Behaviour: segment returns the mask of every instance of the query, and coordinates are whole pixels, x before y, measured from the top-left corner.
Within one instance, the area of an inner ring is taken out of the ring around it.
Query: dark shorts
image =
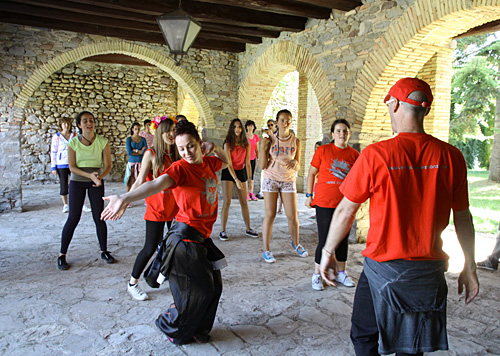
[[[59,177],[60,187],[60,196],[64,196],[68,195],[69,179],[70,172],[69,168],[57,168],[56,170]]]
[[[240,170],[235,170],[236,175],[238,179],[242,182],[246,182],[248,180],[246,168],[244,168]],[[229,171],[230,170],[226,168],[222,170],[221,177],[221,181],[230,181],[234,183],[236,183],[235,182]]]
[[[257,160],[255,159],[250,161],[251,167],[251,176],[250,180],[254,180],[254,175],[256,167],[256,162]]]

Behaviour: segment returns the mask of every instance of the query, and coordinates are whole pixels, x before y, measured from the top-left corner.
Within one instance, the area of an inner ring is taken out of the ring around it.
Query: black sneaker
[[[491,261],[490,259],[486,259],[486,260],[479,262],[476,264],[478,268],[485,269],[489,270],[494,271],[498,270],[498,261]]]
[[[256,238],[260,237],[259,236],[259,235],[255,230],[251,229],[250,230],[246,230],[245,234],[248,236]]]
[[[110,251],[106,251],[101,253],[101,259],[107,260],[106,261],[106,263],[111,264],[115,263],[115,258],[108,252]]]
[[[61,270],[65,270],[69,269],[69,266],[66,261],[66,255],[62,255],[58,257],[58,268]]]
[[[228,237],[225,231],[221,231],[223,232],[220,232],[219,237],[219,239],[223,241],[227,241],[228,239]]]

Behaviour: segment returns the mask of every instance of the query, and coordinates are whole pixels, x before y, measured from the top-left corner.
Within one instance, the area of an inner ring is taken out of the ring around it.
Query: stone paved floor
[[[228,233],[232,239],[225,242],[214,240],[227,256],[229,267],[223,270],[224,289],[210,343],[203,345],[172,346],[155,328],[153,320],[172,300],[167,286],[154,291],[141,282],[151,299],[140,303],[133,300],[126,294],[126,284],[136,255],[143,243],[144,228],[143,215],[145,208],[140,202],[131,207],[120,222],[109,222],[109,249],[120,263],[107,266],[100,258],[91,215],[85,212],[76,232],[67,257],[72,269],[62,272],[55,267],[61,232],[66,216],[61,210],[57,186],[28,186],[23,189],[25,212],[0,214],[0,271],[1,275],[0,302],[0,355],[293,355],[353,355],[349,337],[349,325],[354,290],[343,287],[327,289],[321,292],[312,291],[310,284],[316,235],[315,221],[308,218],[313,212],[303,207],[304,195],[299,195],[299,213],[302,243],[312,255],[304,259],[296,256],[290,246],[285,216],[277,216],[272,247],[278,263],[268,264],[262,260],[260,240],[243,236],[244,229],[237,200],[233,200],[230,212]],[[500,273],[480,271],[481,293],[472,305],[466,306],[456,292],[457,271],[462,262],[451,227],[444,235],[446,249],[452,257],[450,263],[448,309],[450,351],[434,353],[438,355],[500,355]],[[348,270],[353,277],[358,277],[362,267],[361,252],[364,245],[350,245]],[[480,259],[487,255],[494,243],[493,236],[478,235],[476,256]],[[264,208],[263,201],[250,203],[252,226],[260,231]],[[109,183],[107,193],[124,191],[122,184]],[[214,237],[219,233],[220,221],[214,226]]]

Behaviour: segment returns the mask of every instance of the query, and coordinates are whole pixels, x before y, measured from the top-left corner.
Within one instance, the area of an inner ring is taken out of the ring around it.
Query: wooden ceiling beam
[[[14,13],[31,16],[41,17],[54,20],[60,20],[80,23],[94,25],[100,25],[104,24],[108,27],[111,27],[119,29],[127,29],[146,32],[154,32],[159,31],[158,25],[154,23],[148,24],[129,20],[123,21],[119,19],[93,15],[91,16],[74,12],[69,12],[62,10],[24,4],[3,0],[5,1],[0,1],[0,11],[4,11]]]
[[[361,0],[294,0],[301,3],[305,3],[310,5],[314,5],[343,11],[349,11],[354,9],[359,6],[363,5]]]
[[[455,39],[473,36],[483,34],[487,34],[492,33],[498,31],[500,31],[500,20],[496,20],[496,21],[489,22],[471,29],[466,32],[455,37],[453,38]]]
[[[330,15],[331,9],[314,5],[304,4],[286,0],[195,0],[198,2],[220,5],[228,5],[253,10],[268,12],[279,14],[296,16],[319,19],[328,19]]]
[[[283,15],[274,13],[244,9],[233,6],[220,5],[216,6],[209,4],[188,0],[182,0],[182,9],[188,13],[194,18],[199,21],[243,26],[244,27],[257,27],[271,30],[299,32],[305,28],[306,17]],[[159,2],[156,0],[141,1],[129,0],[70,0],[72,1],[93,6],[100,6],[152,15],[156,16],[176,10],[179,5],[175,2],[169,1]]]
[[[223,34],[219,32],[214,32],[206,30],[200,32],[198,36],[205,39],[216,39],[229,41],[243,43],[259,44],[262,43],[262,38],[260,37],[249,36],[235,35],[229,32]]]
[[[166,46],[164,39],[161,33],[143,32],[122,29],[112,28],[106,26],[87,24],[80,24],[68,21],[52,21],[49,26],[46,19],[34,16],[22,15],[0,11],[0,22],[12,23],[14,24],[38,27],[75,32],[97,35],[121,38],[122,39],[141,42],[162,44]],[[245,50],[245,45],[242,43],[201,38],[197,38],[192,47],[200,49],[206,49],[231,52],[241,52]]]

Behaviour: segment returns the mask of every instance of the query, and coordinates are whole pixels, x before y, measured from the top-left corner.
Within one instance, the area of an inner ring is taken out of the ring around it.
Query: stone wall
[[[113,166],[111,177],[115,180],[122,179],[128,159],[125,146],[125,140],[130,134],[130,127],[133,122],[143,123],[146,118],[150,119],[159,114],[176,112],[177,102],[177,83],[166,73],[155,67],[127,66],[116,64],[101,64],[93,62],[77,62],[69,65],[53,74],[36,90],[27,107],[27,111],[32,113],[23,124],[21,135],[22,165],[22,180],[25,184],[33,181],[40,182],[56,179],[50,172],[50,147],[51,137],[59,130],[58,119],[62,117],[75,117],[80,111],[87,110],[97,116],[96,131],[108,139],[110,144]]]
[[[167,45],[132,42],[103,36],[89,35],[66,31],[51,30],[0,23],[0,212],[7,209],[21,210],[22,206],[21,179],[22,162],[21,147],[21,126],[27,126],[28,118],[33,114],[33,110],[28,110],[31,100],[43,85],[45,80],[69,65],[80,62],[84,58],[96,55],[115,53],[129,55],[143,60],[155,66],[172,77],[189,95],[200,116],[200,126],[205,129],[205,138],[220,142],[231,119],[237,116],[237,84],[238,76],[237,59],[234,54],[207,50],[190,50],[188,55],[183,58],[181,66],[177,67],[169,55]],[[52,136],[50,130],[55,130],[53,123],[41,123],[45,118],[45,114],[30,117],[36,126],[39,120],[41,135]],[[37,166],[38,172],[42,172],[47,163],[46,158],[36,158],[41,166]],[[37,149],[47,148],[42,146],[45,141],[39,140]],[[61,114],[69,111],[61,109]],[[25,177],[29,177],[29,173],[24,172]],[[35,174],[39,177],[45,174]]]

